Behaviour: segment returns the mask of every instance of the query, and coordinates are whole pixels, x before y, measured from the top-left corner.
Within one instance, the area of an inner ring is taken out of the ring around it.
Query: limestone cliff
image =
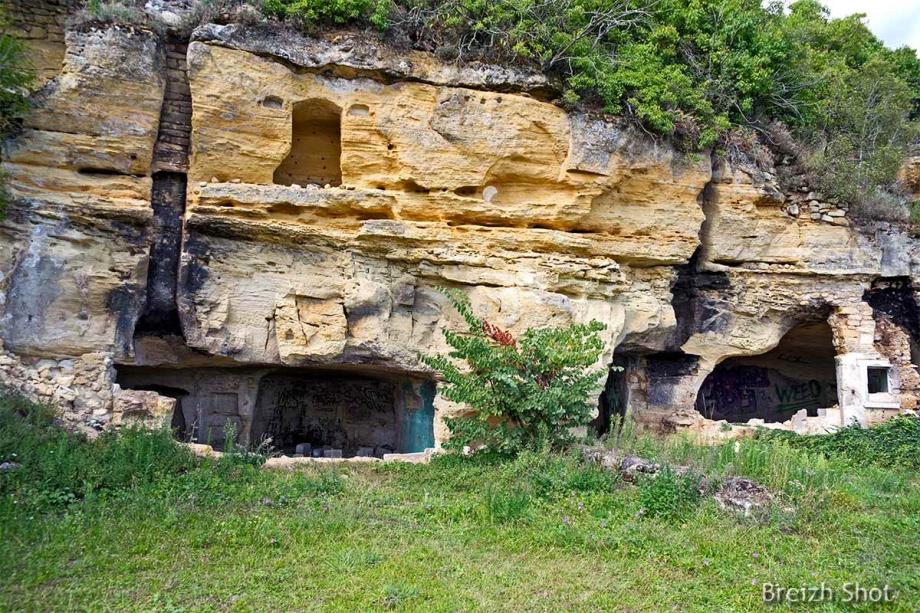
[[[189,436],[220,443],[227,423],[252,444],[266,436],[291,449],[301,440],[357,452],[414,451],[444,439],[441,419],[452,410],[416,356],[446,349],[439,330],[458,323],[437,287],[459,287],[469,294],[478,312],[510,331],[596,319],[606,324],[604,365],[621,364],[599,399],[600,424],[618,411],[657,426],[710,423],[705,418],[751,416],[808,430],[873,419],[916,404],[918,242],[896,226],[855,227],[843,208],[779,189],[774,169],[679,153],[615,119],[567,112],[551,103],[553,87],[542,75],[486,65],[447,65],[424,53],[400,53],[359,35],[343,34],[317,39],[274,27],[207,24],[186,40],[137,28],[86,25],[30,43],[42,50],[44,83],[20,132],[3,146],[3,168],[15,201],[0,229],[0,372],[8,385],[62,406],[67,423],[88,430],[174,411],[173,424]],[[721,413],[706,414],[714,398]]]

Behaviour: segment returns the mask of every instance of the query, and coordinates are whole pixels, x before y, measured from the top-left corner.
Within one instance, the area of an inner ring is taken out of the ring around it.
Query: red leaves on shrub
[[[502,346],[515,347],[517,342],[511,334],[510,332],[502,330],[497,326],[483,320],[482,326],[482,330],[484,334]]]

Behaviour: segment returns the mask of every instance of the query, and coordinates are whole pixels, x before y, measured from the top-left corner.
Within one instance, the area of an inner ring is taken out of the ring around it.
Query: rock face
[[[604,363],[623,365],[599,396],[599,424],[620,412],[659,428],[708,425],[699,390],[746,414],[792,417],[798,429],[817,431],[855,420],[865,423],[916,403],[916,366],[910,349],[920,340],[914,291],[920,251],[905,230],[887,225],[857,229],[842,209],[818,208],[816,218],[778,189],[772,171],[680,154],[613,119],[569,113],[548,102],[553,86],[540,75],[486,65],[451,66],[421,52],[400,53],[355,34],[314,39],[276,27],[207,24],[186,41],[136,28],[85,26],[67,31],[59,73],[52,69],[21,132],[4,145],[3,167],[14,202],[0,229],[0,374],[27,394],[62,405],[74,426],[101,428],[137,414],[149,421],[170,413],[186,438],[222,444],[227,424],[244,443],[387,452],[419,452],[444,440],[443,417],[458,409],[437,395],[435,378],[418,362],[418,353],[445,351],[441,328],[460,325],[437,287],[459,287],[469,294],[478,313],[511,332],[596,319],[606,324]],[[880,306],[868,299],[884,280],[896,281],[898,295]],[[811,381],[833,389],[834,406],[816,406]],[[98,375],[68,380],[62,373],[80,363]],[[735,396],[719,391],[725,377],[736,377]],[[812,327],[829,326],[826,340]]]
[[[176,406],[177,400],[163,396],[154,391],[126,390],[116,389],[113,400],[113,412],[112,426],[121,426],[135,424],[153,428],[162,427],[164,423],[169,424]]]

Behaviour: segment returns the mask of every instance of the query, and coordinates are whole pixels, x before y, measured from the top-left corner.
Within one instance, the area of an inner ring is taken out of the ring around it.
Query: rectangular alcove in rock
[[[435,383],[397,375],[293,368],[200,368],[170,369],[132,366],[118,367],[117,382],[122,388],[153,391],[178,399],[171,423],[178,439],[226,448],[228,434],[233,432],[238,443],[251,449],[262,448],[278,453],[326,457],[381,456],[387,453],[411,453],[435,446],[433,432]]]
[[[341,109],[330,101],[319,99],[311,99],[294,104],[292,110],[291,150],[274,173],[274,184],[289,185],[297,184],[303,186],[310,184],[337,186],[341,184]]]

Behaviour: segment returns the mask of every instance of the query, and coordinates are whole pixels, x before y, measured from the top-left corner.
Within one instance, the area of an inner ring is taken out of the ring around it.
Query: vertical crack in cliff
[[[671,303],[676,319],[676,329],[667,346],[667,350],[682,353],[681,348],[694,333],[712,330],[719,325],[722,310],[715,296],[719,291],[728,287],[730,283],[724,272],[711,270],[709,263],[709,248],[711,240],[712,224],[717,213],[715,209],[715,185],[720,176],[719,159],[713,159],[711,177],[698,195],[698,202],[704,215],[698,234],[699,244],[687,264],[675,267],[675,276],[671,288]]]
[[[135,328],[135,336],[183,336],[177,305],[177,284],[182,243],[187,181],[188,155],[191,130],[191,96],[186,63],[187,40],[167,40],[166,84],[153,156],[153,182],[151,201],[154,217],[154,234],[148,269],[146,305]]]
[[[695,255],[697,264],[705,266],[710,260],[710,248],[712,240],[712,229],[717,213],[715,190],[715,186],[721,175],[720,161],[717,156],[713,156],[711,166],[711,176],[698,195],[698,200],[704,216],[698,232],[699,246]]]
[[[147,297],[144,310],[135,328],[135,335],[169,335],[182,336],[178,313],[176,295],[182,233],[182,221],[185,207],[186,175],[167,171],[154,174],[151,200],[154,214],[154,238],[151,250],[147,281]]]
[[[187,40],[167,39],[166,44],[166,85],[160,115],[157,138],[154,148],[154,170],[186,173],[188,169],[188,157],[191,133],[192,100],[187,70]]]

